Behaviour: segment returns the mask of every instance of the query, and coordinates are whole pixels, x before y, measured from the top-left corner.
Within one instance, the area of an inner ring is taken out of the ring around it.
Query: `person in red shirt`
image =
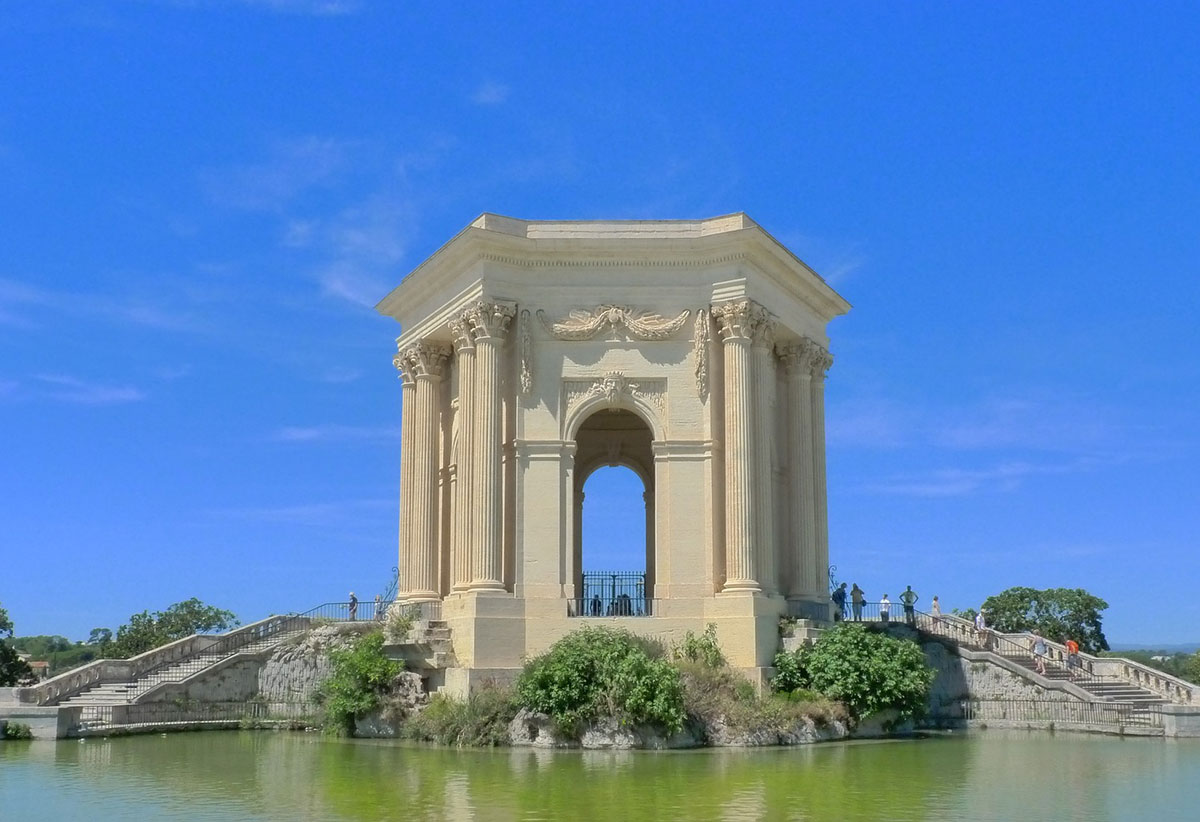
[[[1067,639],[1065,643],[1067,651],[1067,666],[1071,679],[1076,679],[1080,668],[1079,645],[1074,639]]]

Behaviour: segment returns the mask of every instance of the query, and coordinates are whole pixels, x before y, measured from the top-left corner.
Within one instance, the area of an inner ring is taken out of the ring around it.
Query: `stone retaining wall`
[[[316,628],[296,641],[288,642],[277,648],[260,667],[257,677],[257,693],[268,702],[309,702],[320,685],[333,674],[329,651],[349,648],[357,637],[379,628],[378,624],[365,623],[337,623]]]

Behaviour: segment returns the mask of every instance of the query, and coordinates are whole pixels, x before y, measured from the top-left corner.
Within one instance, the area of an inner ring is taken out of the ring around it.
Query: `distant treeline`
[[[1120,657],[1130,659],[1161,671],[1167,674],[1200,684],[1200,654],[1159,650],[1124,650],[1120,651],[1104,652],[1099,655],[1107,657]]]

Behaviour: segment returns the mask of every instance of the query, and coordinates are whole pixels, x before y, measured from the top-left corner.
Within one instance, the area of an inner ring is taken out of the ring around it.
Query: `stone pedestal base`
[[[654,617],[567,617],[567,600],[556,598],[535,599],[469,594],[449,596],[443,604],[443,618],[449,627],[459,668],[446,670],[445,687],[449,693],[465,694],[487,679],[512,680],[527,659],[545,652],[553,643],[574,630],[599,625],[618,628],[659,641],[667,650],[682,641],[688,631],[700,635],[709,623],[717,624],[717,638],[730,666],[746,672],[758,685],[766,680],[779,647],[779,620],[786,612],[786,604],[781,598],[758,595],[725,595],[714,597],[664,600],[657,603]]]

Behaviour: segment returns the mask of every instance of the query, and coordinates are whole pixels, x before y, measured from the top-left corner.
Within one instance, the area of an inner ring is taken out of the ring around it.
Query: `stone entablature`
[[[828,529],[825,513],[824,376],[831,363],[824,325],[849,307],[829,286],[743,214],[698,221],[529,222],[484,214],[414,271],[377,307],[403,326],[394,361],[403,378],[400,555],[401,596],[406,600],[443,599],[459,658],[467,668],[511,668],[571,628],[566,604],[580,596],[582,482],[599,465],[626,464],[644,478],[647,516],[647,597],[654,601],[654,616],[630,628],[660,634],[699,628],[713,620],[735,663],[747,668],[768,666],[775,647],[775,621],[791,601],[824,604],[827,597]]]

